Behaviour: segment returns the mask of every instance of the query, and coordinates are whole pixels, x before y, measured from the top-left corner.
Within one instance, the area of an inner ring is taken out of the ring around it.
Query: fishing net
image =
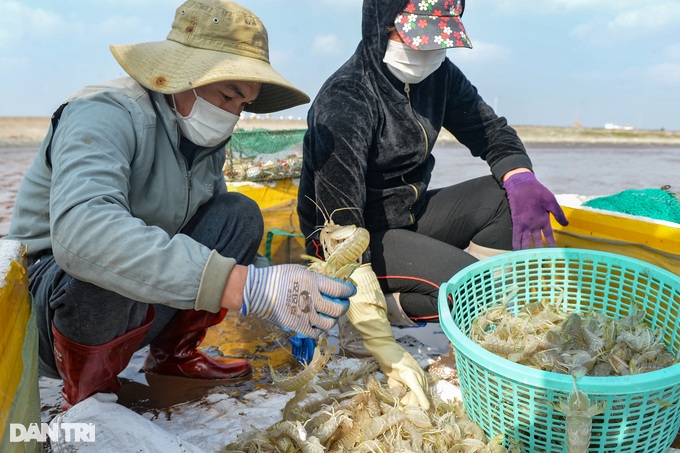
[[[251,130],[235,130],[226,146],[226,160],[224,170],[227,181],[272,181],[299,177],[302,164],[302,147],[303,139],[306,129],[271,130],[265,129],[255,129]]]
[[[680,203],[676,194],[668,190],[662,189],[653,189],[634,190],[627,190],[613,195],[595,198],[584,203],[583,206],[616,212],[646,217],[678,223],[680,223]]]

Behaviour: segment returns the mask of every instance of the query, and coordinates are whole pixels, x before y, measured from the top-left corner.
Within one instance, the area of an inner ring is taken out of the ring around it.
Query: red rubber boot
[[[54,352],[57,369],[63,380],[63,388],[61,393],[63,397],[62,410],[65,410],[96,393],[118,393],[122,385],[117,377],[127,366],[132,356],[139,346],[150,327],[155,315],[154,306],[149,306],[146,318],[141,326],[122,335],[102,345],[88,346],[77,343],[67,338],[52,325],[52,330],[54,338]]]
[[[227,309],[222,309],[216,313],[191,309],[179,311],[161,333],[150,344],[149,352],[145,362],[144,369],[147,373],[154,375],[176,376],[197,379],[224,380],[242,380],[252,374],[253,370],[252,365],[244,359],[212,358],[199,351],[198,347],[205,337],[208,328],[220,323],[226,315]]]

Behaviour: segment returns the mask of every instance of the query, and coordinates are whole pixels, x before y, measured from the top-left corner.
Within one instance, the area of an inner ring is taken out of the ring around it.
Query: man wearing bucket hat
[[[121,386],[117,378],[137,349],[151,345],[144,367],[148,374],[228,382],[249,377],[253,367],[244,359],[213,359],[197,350],[209,327],[221,322],[228,308],[261,318],[304,337],[315,338],[335,325],[337,318],[347,310],[349,297],[356,293],[353,285],[310,272],[303,265],[286,265],[258,268],[253,265],[263,233],[263,218],[256,203],[239,193],[227,193],[223,170],[226,143],[241,112],[272,112],[308,102],[309,97],[286,81],[269,63],[267,31],[254,13],[235,3],[218,0],[189,0],[178,8],[166,41],[111,46],[112,54],[130,76],[81,90],[65,102],[53,116],[51,128],[18,191],[9,237],[28,245],[30,286],[40,334],[39,363],[41,374],[63,380],[64,409],[96,393],[116,393]]]
[[[341,347],[353,354],[370,354],[377,359],[392,385],[408,388],[404,401],[428,407],[426,378],[417,361],[395,342],[391,325],[415,326],[419,322],[438,321],[437,304],[439,284],[478,259],[507,251],[554,243],[550,222],[551,213],[562,224],[568,223],[553,194],[534,178],[531,161],[515,131],[482,100],[476,89],[446,55],[448,48],[472,47],[462,22],[463,0],[363,0],[362,41],[351,58],[324,83],[309,111],[298,206],[302,232],[307,236],[307,253],[318,256],[318,236],[313,231],[324,220],[310,199],[334,214],[335,223],[365,226],[371,234],[371,243],[352,279],[357,285],[357,294],[350,299],[350,310],[339,321]],[[488,162],[492,174],[438,190],[427,190],[435,160],[431,152],[441,128],[447,129],[476,156]]]

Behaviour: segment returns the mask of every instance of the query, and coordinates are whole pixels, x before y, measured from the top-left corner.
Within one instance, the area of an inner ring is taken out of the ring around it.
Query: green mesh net
[[[646,217],[678,223],[680,223],[680,202],[677,194],[669,190],[663,188],[657,189],[627,190],[613,195],[595,198],[584,203],[583,206],[616,212]]]
[[[300,177],[302,163],[302,144],[306,129],[271,130],[265,129],[255,129],[251,130],[235,130],[226,146],[226,159],[224,171],[227,181],[267,181]]]

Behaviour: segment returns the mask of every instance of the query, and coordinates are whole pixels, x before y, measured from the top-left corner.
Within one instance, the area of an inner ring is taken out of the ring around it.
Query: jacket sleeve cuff
[[[495,179],[502,185],[502,177],[509,171],[518,168],[524,167],[533,171],[532,167],[532,163],[529,157],[525,155],[511,155],[497,162],[491,169],[491,171]]]
[[[195,306],[195,310],[203,310],[215,313],[220,310],[220,301],[228,278],[236,262],[233,258],[224,257],[213,250],[209,256],[202,275],[196,299]]]

